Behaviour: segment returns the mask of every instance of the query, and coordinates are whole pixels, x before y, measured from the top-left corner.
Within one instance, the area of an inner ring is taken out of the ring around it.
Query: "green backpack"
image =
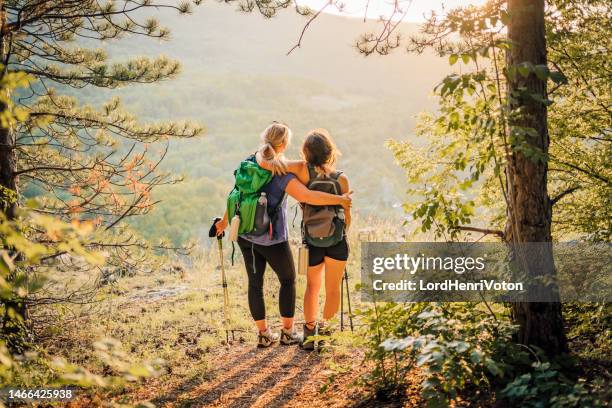
[[[255,155],[251,155],[240,163],[239,167],[234,171],[235,181],[235,185],[228,197],[227,204],[228,219],[231,220],[237,213],[240,218],[239,234],[247,234],[255,231],[255,216],[259,199],[261,195],[261,189],[267,185],[272,179],[272,173],[260,167],[256,162]]]

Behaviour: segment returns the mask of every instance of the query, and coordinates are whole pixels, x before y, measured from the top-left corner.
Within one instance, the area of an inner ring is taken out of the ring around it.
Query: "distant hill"
[[[175,142],[164,164],[164,168],[187,176],[183,184],[158,190],[157,197],[164,202],[149,216],[131,222],[150,239],[162,235],[178,242],[203,236],[211,217],[223,211],[224,198],[231,187],[231,174],[239,160],[257,148],[261,131],[273,120],[284,121],[293,129],[295,137],[288,155],[295,158],[304,134],[312,127],[327,127],[343,153],[339,166],[350,176],[355,192],[355,208],[363,212],[375,211],[381,214],[400,214],[394,207],[404,199],[403,175],[382,143],[391,137],[402,139],[411,137],[416,113],[434,108],[431,91],[449,69],[446,61],[431,55],[413,56],[400,49],[388,56],[362,57],[353,46],[359,35],[373,28],[373,23],[350,18],[327,15],[321,15],[306,33],[302,47],[287,57],[287,52],[295,43],[306,20],[289,10],[270,20],[254,14],[244,14],[227,5],[210,2],[200,7],[191,16],[178,16],[165,13],[159,15],[161,22],[172,30],[171,42],[158,43],[145,39],[131,39],[107,44],[110,53],[118,60],[125,56],[164,54],[182,61],[183,71],[178,79],[161,84],[136,86],[113,92],[122,95],[127,108],[146,120],[175,119],[197,120],[207,127],[207,136],[189,141]],[[99,103],[112,93],[88,89],[84,99]],[[416,32],[416,25],[404,24],[402,33]]]

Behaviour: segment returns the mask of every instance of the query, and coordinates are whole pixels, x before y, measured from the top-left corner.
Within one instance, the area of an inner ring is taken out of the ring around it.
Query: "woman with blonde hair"
[[[350,194],[338,195],[328,194],[309,190],[293,174],[287,173],[287,163],[282,155],[291,141],[291,131],[287,125],[275,122],[268,126],[261,135],[262,143],[255,156],[265,160],[267,169],[274,175],[270,182],[261,189],[266,195],[269,214],[275,214],[271,217],[271,231],[262,235],[244,234],[239,236],[238,243],[243,256],[248,278],[248,294],[249,308],[258,330],[258,347],[268,347],[277,342],[286,345],[295,344],[299,342],[294,326],[295,298],[295,267],[288,240],[287,208],[286,195],[290,195],[298,201],[315,205],[341,205],[349,208],[351,201]],[[280,280],[279,305],[282,327],[280,335],[272,332],[267,324],[263,289],[265,268],[269,264]],[[221,234],[228,225],[228,211],[217,224],[217,234]]]
[[[345,230],[340,241],[334,245],[326,247],[309,246],[309,267],[307,273],[307,286],[304,297],[304,314],[305,320],[303,340],[302,344],[305,349],[314,349],[314,342],[308,338],[317,335],[327,335],[331,332],[328,323],[336,314],[340,306],[341,287],[343,274],[348,259],[349,251],[346,233],[351,221],[350,205],[344,206]],[[308,185],[311,180],[320,177],[324,177],[336,179],[340,187],[340,194],[351,194],[348,177],[343,173],[336,170],[335,166],[339,153],[328,131],[324,129],[314,129],[308,133],[302,147],[302,160],[288,161],[284,163],[287,171],[294,174],[304,185]],[[318,322],[318,299],[323,280],[325,284],[325,298],[322,319]],[[273,164],[260,153],[257,157],[259,165],[267,169],[272,168]]]

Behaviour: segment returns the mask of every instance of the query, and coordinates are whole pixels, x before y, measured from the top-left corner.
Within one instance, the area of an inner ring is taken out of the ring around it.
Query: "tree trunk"
[[[16,159],[14,147],[14,140],[13,133],[10,128],[0,125],[0,202],[3,212],[9,219],[13,219],[15,215],[16,205],[16,194],[17,190],[15,174],[16,168]],[[0,63],[5,61],[7,49],[7,37],[5,32],[6,18],[6,13],[4,9],[4,2],[0,0]],[[4,112],[7,108],[6,104],[0,101],[0,112]],[[4,93],[3,97],[8,97],[8,89],[0,89],[0,92]],[[1,74],[3,76],[6,71],[3,66]]]
[[[8,219],[14,219],[17,206],[17,187],[15,175],[16,167],[16,159],[14,147],[14,136],[11,129],[0,126],[0,200],[3,212]],[[0,101],[0,112],[3,112],[6,108],[5,104]]]
[[[14,131],[8,126],[0,125],[0,206],[4,215],[10,220],[15,220],[18,200],[16,169],[17,161],[16,156]],[[3,312],[1,329],[3,337],[7,345],[12,352],[19,353],[23,351],[27,337],[27,331],[25,323],[25,318],[27,314],[26,304],[23,298],[13,294],[13,296],[2,299]],[[8,41],[5,29],[6,23],[6,12],[4,8],[4,1],[0,0],[0,63],[4,64],[7,58]],[[10,90],[5,89],[0,89],[3,98],[10,98]],[[0,114],[4,113],[8,108],[4,102],[0,101]],[[0,75],[4,75],[7,68],[3,66]],[[9,275],[7,279],[10,283],[14,276]]]
[[[547,106],[530,95],[540,95],[544,100],[547,96],[546,83],[532,72],[526,77],[518,73],[509,76],[508,87],[510,109],[509,120],[511,132],[510,143],[512,147],[506,171],[508,196],[508,215],[504,238],[510,244],[520,244],[534,242],[551,242],[551,205],[547,190],[547,158],[549,147],[549,138],[547,126]],[[507,54],[507,64],[509,68],[528,61],[534,66],[547,64],[544,24],[544,0],[508,0],[508,10],[510,20],[508,27],[508,37],[513,44]],[[560,303],[556,294],[556,302],[512,303],[512,317],[519,326],[517,341],[522,344],[539,347],[551,356],[566,352],[567,346]],[[515,253],[515,261],[531,276],[555,276],[555,270],[551,245],[542,245],[538,256],[521,257]]]

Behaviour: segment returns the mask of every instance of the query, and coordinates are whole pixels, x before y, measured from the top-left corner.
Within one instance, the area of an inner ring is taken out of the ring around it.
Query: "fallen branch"
[[[497,230],[481,228],[466,226],[460,226],[456,228],[463,231],[479,232],[485,235],[494,235],[499,236],[502,240],[504,237],[504,232],[500,230]]]

